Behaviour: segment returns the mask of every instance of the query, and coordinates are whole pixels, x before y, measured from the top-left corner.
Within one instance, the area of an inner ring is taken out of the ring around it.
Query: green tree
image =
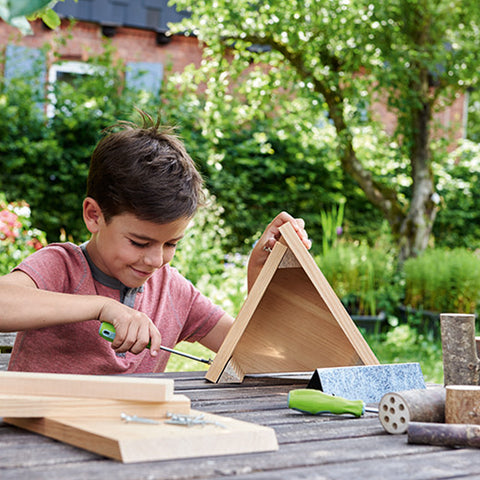
[[[475,1],[445,0],[365,0],[292,1],[224,0],[208,1],[176,0],[177,7],[191,11],[191,16],[172,29],[193,32],[206,46],[204,55],[211,69],[207,89],[214,91],[217,99],[210,108],[238,93],[248,105],[266,115],[283,113],[278,101],[279,89],[293,98],[303,98],[313,123],[321,121],[319,106],[323,107],[336,132],[338,158],[345,173],[354,179],[371,203],[376,206],[387,220],[400,246],[400,261],[415,255],[427,247],[438,208],[438,201],[432,167],[434,146],[436,159],[442,160],[441,145],[433,140],[433,112],[449,103],[456,93],[476,85],[480,50],[477,39],[480,14],[480,4]],[[384,149],[392,151],[393,163],[377,158],[362,158],[357,139],[367,125],[374,126],[370,106],[381,100],[398,116],[397,129],[392,139],[385,136]],[[223,116],[212,109],[205,125],[205,133],[213,136],[222,129]],[[253,77],[261,78],[248,93],[241,87]],[[392,183],[399,165],[407,181]]]

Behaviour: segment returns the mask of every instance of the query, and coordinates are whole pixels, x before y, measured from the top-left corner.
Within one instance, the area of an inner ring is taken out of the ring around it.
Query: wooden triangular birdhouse
[[[287,223],[280,228],[282,239],[276,243],[229,332],[207,373],[205,378],[212,382],[241,382],[246,374],[291,372],[309,372],[321,367],[330,367],[380,364],[330,285],[299,238],[292,225]]]

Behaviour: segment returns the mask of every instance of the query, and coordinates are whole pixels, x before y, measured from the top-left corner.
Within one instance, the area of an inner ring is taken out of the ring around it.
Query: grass
[[[407,325],[402,325],[392,330],[386,334],[369,336],[365,336],[367,342],[377,357],[381,364],[398,363],[419,363],[426,383],[430,383],[443,384],[443,361],[441,340],[428,337],[423,335],[418,335],[415,330]]]
[[[208,369],[208,364],[189,359],[175,354],[171,354],[170,358],[165,371],[168,372],[193,371],[200,371]],[[176,350],[205,359],[214,358],[215,353],[210,350],[199,343],[181,342],[175,348]]]

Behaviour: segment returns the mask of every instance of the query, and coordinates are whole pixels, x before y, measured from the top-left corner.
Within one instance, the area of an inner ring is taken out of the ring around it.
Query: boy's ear
[[[90,233],[96,233],[98,230],[100,225],[104,220],[102,212],[98,204],[94,199],[90,197],[86,197],[83,203],[83,216],[85,224]]]

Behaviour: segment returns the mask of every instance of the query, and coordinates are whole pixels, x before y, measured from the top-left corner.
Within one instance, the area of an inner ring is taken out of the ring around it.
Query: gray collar
[[[128,306],[133,307],[136,295],[139,292],[143,292],[143,285],[139,287],[133,288],[128,287],[117,279],[106,274],[97,267],[93,262],[87,251],[86,245],[87,247],[88,242],[84,242],[80,247],[87,261],[92,273],[93,278],[100,283],[105,286],[119,291],[120,295],[120,301]]]

